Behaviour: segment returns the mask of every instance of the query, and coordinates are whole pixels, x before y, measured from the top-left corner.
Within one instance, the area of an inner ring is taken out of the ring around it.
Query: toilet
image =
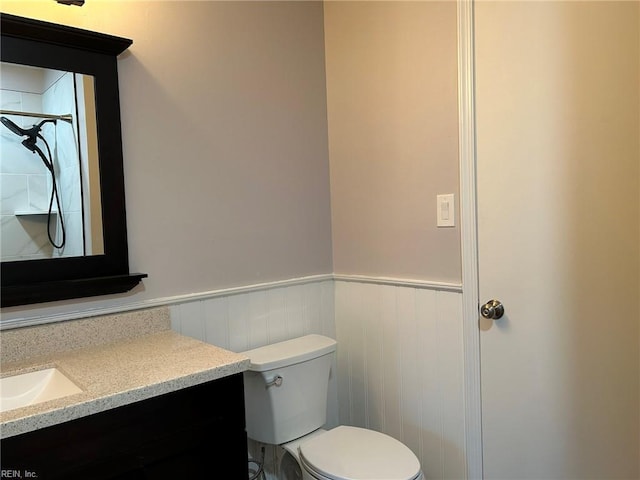
[[[328,430],[322,428],[326,422],[327,398],[332,356],[336,349],[336,340],[316,334],[308,335],[243,352],[250,360],[249,370],[244,372],[245,406],[247,434],[250,439],[266,444],[282,446],[286,452],[279,464],[280,480],[424,480],[419,461],[410,449],[396,439],[376,431],[350,426],[341,426]]]

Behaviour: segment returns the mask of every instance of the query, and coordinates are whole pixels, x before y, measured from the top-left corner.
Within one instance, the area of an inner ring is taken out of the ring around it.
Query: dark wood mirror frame
[[[146,274],[129,274],[122,147],[117,65],[117,56],[132,44],[132,40],[61,25],[0,13],[1,61],[86,74],[94,77],[104,245],[104,255],[1,262],[1,306],[3,307],[126,292],[136,286]]]

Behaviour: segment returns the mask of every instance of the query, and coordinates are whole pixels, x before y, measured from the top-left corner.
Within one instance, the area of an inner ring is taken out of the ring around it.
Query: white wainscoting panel
[[[240,352],[311,333],[322,334],[335,339],[334,304],[334,280],[325,280],[296,285],[272,288],[244,293],[212,297],[170,306],[172,329],[180,333],[235,352]],[[338,426],[337,385],[336,362],[334,358],[329,386],[327,428]],[[280,448],[265,447],[264,469],[267,480],[276,480],[278,476],[277,467],[284,450]],[[249,458],[261,459],[261,445],[249,440]]]
[[[408,287],[337,281],[335,285],[335,305],[336,337],[338,342],[337,369],[338,396],[340,423],[369,428],[387,433],[405,443],[419,458],[427,479],[464,479],[466,475],[464,443],[463,355],[462,346],[462,299],[460,293]]]
[[[178,332],[236,352],[242,351],[309,333],[320,333],[338,340],[338,349],[331,377],[327,428],[342,424],[365,427],[384,432],[402,441],[417,454],[427,479],[465,479],[462,325],[462,295],[458,292],[366,282],[324,280],[299,285],[287,286],[203,299],[170,306],[173,329]],[[278,460],[283,453],[280,449],[266,448],[265,471],[267,480],[276,480]],[[260,445],[248,442],[252,458],[260,458]]]
[[[172,329],[180,333],[235,352],[239,352],[311,333],[316,333],[335,338],[334,318],[333,281],[327,280],[290,286],[272,288],[244,293],[212,297],[170,306]]]

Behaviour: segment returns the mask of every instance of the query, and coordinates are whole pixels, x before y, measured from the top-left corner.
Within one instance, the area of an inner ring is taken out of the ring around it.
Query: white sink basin
[[[80,388],[57,369],[55,368],[48,368],[46,369],[0,378],[0,412],[2,412],[59,398],[82,392]]]

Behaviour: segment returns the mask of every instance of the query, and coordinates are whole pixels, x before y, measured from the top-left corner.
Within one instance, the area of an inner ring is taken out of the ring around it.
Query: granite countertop
[[[51,353],[18,361],[2,364],[0,375],[4,376],[55,367],[81,388],[83,392],[61,398],[0,413],[0,438],[5,438],[86,416],[131,403],[242,372],[249,367],[249,359],[245,356],[178,334],[170,330],[166,330],[108,344]]]

